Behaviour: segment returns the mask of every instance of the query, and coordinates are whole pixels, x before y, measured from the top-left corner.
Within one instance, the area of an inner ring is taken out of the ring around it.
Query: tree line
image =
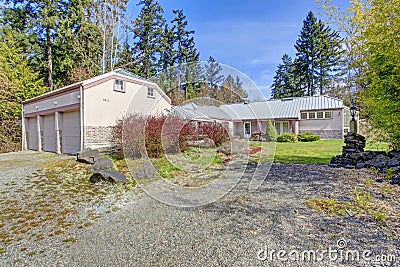
[[[194,36],[195,31],[188,29],[189,22],[182,9],[173,10],[173,19],[168,22],[164,16],[164,10],[157,0],[140,0],[137,4],[140,8],[140,12],[134,20],[129,17],[127,11],[128,0],[6,0],[0,16],[1,36],[5,45],[9,44],[9,38],[13,38],[19,48],[13,53],[23,53],[27,63],[43,80],[43,85],[47,87],[50,91],[112,70],[121,67],[149,80],[158,73],[167,71],[177,65],[199,63],[199,53],[195,45]],[[189,75],[196,75],[198,80],[203,77],[202,69]]]

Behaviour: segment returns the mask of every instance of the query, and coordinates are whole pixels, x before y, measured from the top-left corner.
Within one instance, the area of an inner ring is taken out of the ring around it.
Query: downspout
[[[80,149],[83,150],[84,148],[84,111],[83,113],[84,105],[83,89],[83,85],[81,85],[80,88],[80,122],[81,126],[80,133],[81,140],[80,141],[81,145]]]
[[[342,139],[344,139],[345,134],[344,129],[345,131],[344,127],[345,128],[344,122],[345,124],[344,119],[344,114],[346,109],[344,108],[346,107],[342,107],[341,112],[340,110],[341,118],[341,124],[342,128],[341,126],[342,132]]]
[[[22,145],[21,143],[22,147],[21,146],[23,152],[25,149],[26,139],[25,124],[24,110],[24,106],[22,103]]]

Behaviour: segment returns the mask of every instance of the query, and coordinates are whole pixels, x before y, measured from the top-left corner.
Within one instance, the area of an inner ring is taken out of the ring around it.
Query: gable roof
[[[107,73],[102,74],[89,79],[72,84],[46,93],[30,99],[26,100],[22,102],[24,104],[44,98],[79,88],[82,86],[86,87],[97,82],[101,82],[103,80],[107,80],[116,75],[117,76],[124,77],[128,79],[133,82],[137,82],[143,84],[145,84],[154,88],[169,102],[171,101],[167,95],[159,88],[157,84],[151,81],[129,72],[123,69],[119,68],[114,70]]]
[[[177,115],[185,117],[184,114],[191,115],[186,117],[190,119],[199,118],[218,119],[235,121],[261,119],[299,119],[301,111],[336,109],[344,108],[343,101],[339,99],[334,98],[324,95],[320,96],[302,97],[297,97],[275,100],[271,100],[260,102],[221,105],[220,107],[202,105],[194,102],[178,107],[174,107]]]

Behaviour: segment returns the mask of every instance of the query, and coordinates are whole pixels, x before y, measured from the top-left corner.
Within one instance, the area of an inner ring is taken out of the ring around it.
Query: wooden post
[[[42,129],[41,131],[42,125],[42,119],[41,117],[43,116],[37,115],[37,125],[38,141],[38,151],[41,152],[42,150]]]
[[[56,152],[57,154],[61,154],[61,140],[60,123],[60,116],[61,118],[59,111],[55,112],[55,123],[56,141]]]

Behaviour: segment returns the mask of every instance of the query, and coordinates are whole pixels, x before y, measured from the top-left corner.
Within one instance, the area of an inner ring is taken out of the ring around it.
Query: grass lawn
[[[341,154],[344,141],[342,140],[319,140],[314,142],[281,143],[277,142],[276,147],[275,153],[274,162],[287,163],[316,164],[328,164],[333,156]],[[379,143],[375,142],[373,143],[367,142],[366,150],[375,150],[388,151],[388,145],[384,143]],[[263,145],[265,148],[265,143],[256,142],[252,142],[253,146],[258,146]]]
[[[328,164],[334,155],[341,154],[342,147],[344,144],[343,140],[320,140],[313,142],[308,142],[286,143],[277,143],[276,148],[274,162],[289,163],[316,164]]]

